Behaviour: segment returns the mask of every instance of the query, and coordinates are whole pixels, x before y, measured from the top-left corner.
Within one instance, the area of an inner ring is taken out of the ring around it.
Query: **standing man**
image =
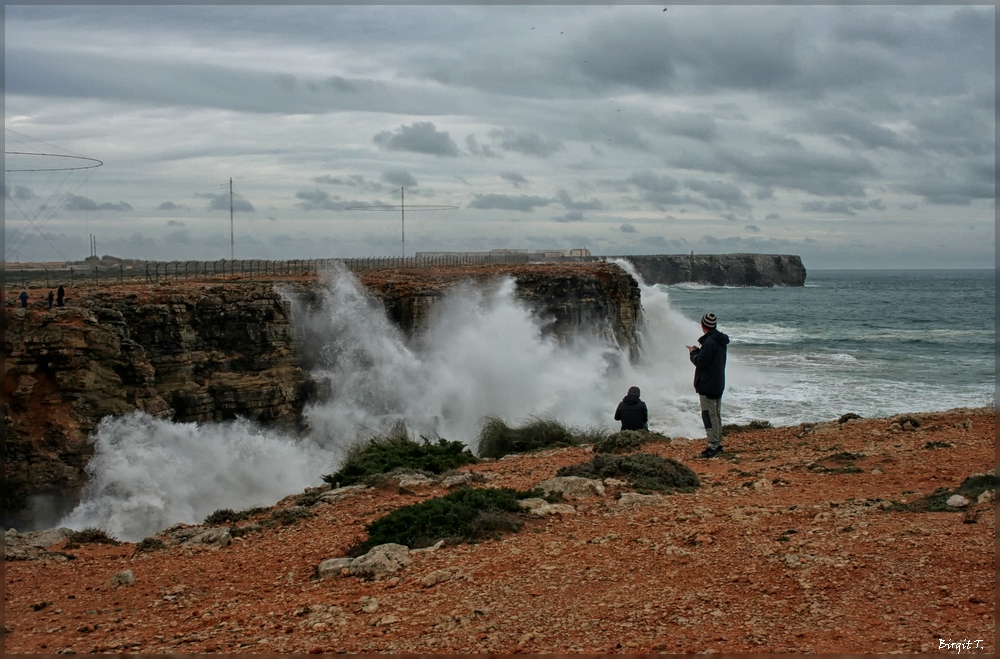
[[[61,283],[57,291],[57,306],[61,307],[64,306],[64,302],[65,290]]]
[[[54,303],[54,291],[50,290],[49,291],[47,296],[48,306],[48,310],[52,310]]]
[[[18,297],[21,303],[21,308],[27,308],[27,304],[28,302],[29,296],[26,291],[27,290],[23,290]]]
[[[717,330],[717,317],[711,312],[705,314],[700,321],[703,334],[698,340],[699,346],[688,346],[690,360],[695,366],[694,386],[699,396],[702,417],[707,436],[707,449],[699,455],[703,458],[711,458],[722,452],[721,400],[725,387],[725,371],[727,355],[727,346],[730,341],[729,336]]]

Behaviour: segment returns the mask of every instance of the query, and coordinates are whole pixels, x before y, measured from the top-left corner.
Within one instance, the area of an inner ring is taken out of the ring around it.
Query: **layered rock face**
[[[94,450],[87,440],[102,417],[138,410],[179,421],[218,421],[241,416],[296,425],[310,387],[310,379],[299,365],[288,304],[268,285],[247,284],[206,286],[146,286],[78,293],[73,305],[55,309],[6,307],[4,394],[6,399],[5,430],[5,508],[16,509],[26,496],[50,495],[58,508],[71,505],[85,479],[85,467]]]
[[[661,255],[616,257],[629,261],[643,280],[650,284],[697,283],[720,286],[751,287],[804,286],[806,271],[799,256],[760,254],[724,254],[720,255]]]
[[[641,319],[641,301],[638,283],[618,266],[609,263],[562,264],[544,264],[488,265],[416,270],[379,271],[375,273],[362,273],[358,276],[367,289],[382,300],[390,317],[408,334],[416,332],[425,324],[435,303],[453,287],[461,282],[472,281],[486,283],[501,277],[514,278],[517,297],[526,303],[547,321],[546,331],[558,337],[569,337],[579,332],[594,333],[625,351],[634,359],[638,356],[637,330]]]

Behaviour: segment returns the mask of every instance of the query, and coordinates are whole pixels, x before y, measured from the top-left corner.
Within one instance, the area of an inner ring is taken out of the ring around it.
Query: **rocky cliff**
[[[288,294],[316,299],[320,287],[317,276],[304,276],[271,282],[138,284],[71,289],[67,306],[48,310],[44,302],[18,309],[9,293],[5,309],[5,509],[31,504],[23,514],[5,519],[16,526],[39,513],[31,508],[47,496],[56,518],[76,501],[93,448],[87,440],[102,417],[138,410],[182,422],[221,421],[241,416],[294,429],[300,423],[302,410],[314,386],[303,361],[302,335],[295,329]],[[637,353],[636,332],[641,313],[638,284],[618,266],[605,263],[588,263],[366,271],[359,276],[363,284],[384,303],[390,317],[409,333],[418,332],[437,300],[459,282],[514,277],[518,295],[551,321],[547,330],[563,336],[578,328],[591,328],[633,356]]]
[[[719,255],[663,255],[614,257],[629,261],[648,284],[674,284],[688,282],[719,286],[750,287],[804,286],[806,271],[799,256],[760,254],[723,254]]]
[[[43,306],[25,309],[5,307],[5,509],[15,509],[32,495],[48,495],[55,514],[73,502],[85,478],[84,470],[93,450],[87,439],[102,417],[142,410],[156,416],[181,421],[217,421],[241,416],[294,426],[303,407],[311,380],[299,365],[291,326],[290,307],[268,284],[115,287],[72,291],[69,305],[49,311]]]

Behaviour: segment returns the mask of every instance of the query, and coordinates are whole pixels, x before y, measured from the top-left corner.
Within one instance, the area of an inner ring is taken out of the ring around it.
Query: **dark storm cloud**
[[[678,112],[667,118],[663,118],[659,130],[665,134],[691,138],[705,142],[710,142],[716,139],[718,135],[716,120],[709,115],[683,112]]]
[[[689,195],[684,196],[677,194],[681,187],[680,181],[668,175],[659,176],[651,172],[646,171],[636,173],[627,178],[625,182],[635,186],[640,190],[643,200],[662,210],[665,206],[692,203],[701,205],[699,201],[694,199]]]
[[[530,212],[539,207],[550,205],[554,200],[542,197],[522,195],[518,196],[494,194],[477,194],[469,205],[470,208],[508,210],[524,212]]]
[[[671,158],[671,164],[679,168],[716,173],[726,173],[763,187],[803,191],[820,196],[864,196],[865,181],[879,176],[879,172],[869,160],[857,154],[841,155],[810,152],[794,140],[774,138],[772,143],[753,152],[721,147],[706,153],[685,152]]]
[[[210,200],[208,207],[209,210],[230,210],[230,195],[227,193],[220,193],[216,194],[210,193],[195,193],[196,197],[204,198]],[[236,195],[232,199],[232,210],[243,212],[255,212],[254,206],[248,201]]]
[[[399,187],[417,187],[417,179],[408,171],[400,169],[386,171],[381,175],[381,179],[388,184]]]
[[[824,135],[841,142],[848,146],[870,149],[883,148],[897,150],[904,150],[913,146],[893,130],[876,124],[865,116],[843,108],[819,108],[805,115],[799,120],[789,123],[789,127],[820,135]]]
[[[502,179],[507,181],[517,188],[528,183],[528,180],[523,176],[515,172],[503,172],[499,175]]]
[[[72,195],[64,206],[64,209],[70,211],[96,211],[100,210],[115,211],[122,212],[135,210],[127,202],[121,201],[117,203],[107,202],[98,203],[86,197],[76,195]]]
[[[187,206],[170,201],[165,201],[157,206],[157,210],[168,211],[188,210]]]
[[[303,200],[295,204],[296,207],[306,211],[327,210],[342,210],[345,206],[339,202],[340,197],[335,195],[332,199],[328,192],[317,189],[311,190],[301,190],[296,193],[295,198]]]
[[[735,185],[721,181],[716,180],[708,181],[690,179],[685,182],[687,188],[701,193],[707,198],[717,200],[723,203],[727,206],[734,207],[748,208],[749,205],[742,191]]]
[[[507,151],[511,151],[542,158],[546,158],[565,148],[560,141],[546,140],[536,133],[529,131],[519,131],[506,128],[491,130],[490,137],[499,142],[499,147]]]
[[[574,201],[565,190],[561,190],[558,195],[558,200],[566,209],[577,210],[602,210],[605,206],[600,200],[594,199],[587,201]]]
[[[441,156],[458,156],[459,152],[456,144],[445,131],[438,131],[434,123],[430,122],[416,122],[410,126],[402,125],[393,133],[386,130],[375,135],[373,140],[377,145],[390,150],[408,151]]]

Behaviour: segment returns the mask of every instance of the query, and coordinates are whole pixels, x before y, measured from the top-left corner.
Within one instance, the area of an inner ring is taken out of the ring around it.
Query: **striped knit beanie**
[[[701,319],[701,324],[705,327],[710,330],[715,329],[717,324],[717,316],[713,313],[709,312],[704,315]]]

